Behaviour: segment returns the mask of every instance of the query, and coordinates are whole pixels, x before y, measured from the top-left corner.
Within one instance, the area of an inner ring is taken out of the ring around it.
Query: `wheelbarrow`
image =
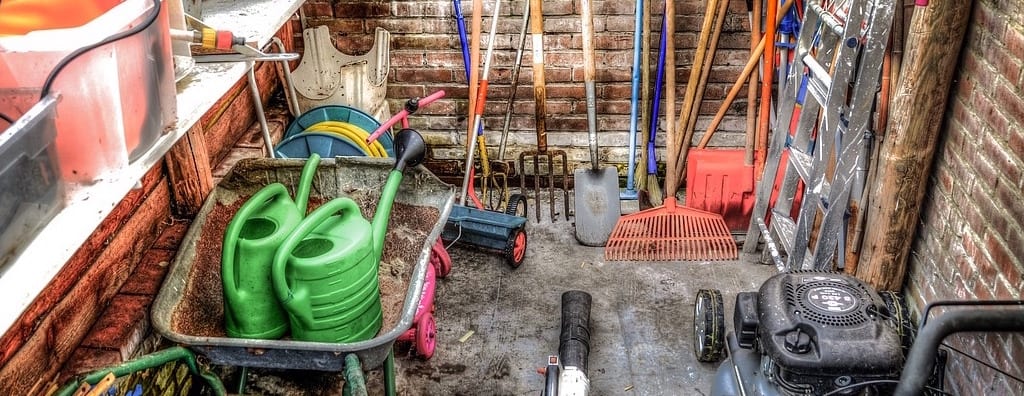
[[[454,189],[420,166],[408,169],[397,193],[380,263],[381,296],[384,315],[382,330],[370,340],[342,343],[299,341],[288,339],[244,339],[227,337],[223,325],[223,289],[219,265],[220,241],[227,223],[237,207],[265,185],[276,181],[288,186],[297,185],[305,159],[250,158],[239,161],[210,194],[186,235],[153,304],[151,315],[154,328],[162,336],[207,358],[211,364],[241,367],[328,371],[340,371],[357,363],[368,369],[384,366],[385,386],[393,386],[394,377],[392,348],[396,339],[412,326],[425,284],[433,250],[454,202]],[[394,160],[362,157],[340,157],[321,161],[313,180],[310,196],[310,207],[341,195],[352,197],[365,213],[371,213]]]

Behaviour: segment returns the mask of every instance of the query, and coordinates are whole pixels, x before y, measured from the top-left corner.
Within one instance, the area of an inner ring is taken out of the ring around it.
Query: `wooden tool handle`
[[[543,17],[542,4],[543,0],[530,0],[531,7],[530,24],[532,41],[533,57],[533,61],[535,109],[535,116],[537,144],[538,151],[542,153],[546,151],[547,144],[546,139],[545,119],[546,113],[546,91],[544,67],[543,40]]]
[[[594,81],[596,74],[594,43],[594,29],[592,5],[590,0],[581,0],[582,49],[584,58],[584,77],[585,81]]]
[[[747,64],[734,84],[706,131],[697,147],[702,149],[706,147],[733,101],[757,64],[759,59],[765,48],[767,35],[760,39],[760,41],[750,57]],[[778,9],[776,18],[768,23],[771,24],[777,24],[785,13],[793,4],[793,0],[788,0]]]

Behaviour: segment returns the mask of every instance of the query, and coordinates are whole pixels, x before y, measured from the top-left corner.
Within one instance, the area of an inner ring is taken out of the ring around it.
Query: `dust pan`
[[[719,214],[677,205],[675,197],[666,197],[663,206],[646,210],[621,217],[611,235],[605,248],[605,259],[611,261],[683,261],[712,260],[733,260],[738,258],[737,246],[722,216]]]

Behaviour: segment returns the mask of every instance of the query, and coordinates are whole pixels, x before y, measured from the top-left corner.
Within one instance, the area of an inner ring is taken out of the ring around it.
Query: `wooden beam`
[[[242,77],[225,95],[200,121],[203,126],[209,150],[209,159],[218,164],[227,154],[244,131],[255,121],[254,103],[246,79]],[[256,64],[256,79],[264,106],[268,103],[272,94],[279,86],[274,65],[266,62]]]
[[[212,175],[211,166],[202,125],[196,124],[169,150],[165,157],[165,162],[173,200],[174,215],[184,218],[193,218],[199,211],[205,199],[212,189],[214,184]]]
[[[29,337],[0,370],[0,393],[16,395],[41,394],[88,332],[103,310],[120,288],[151,245],[158,237],[164,221],[169,217],[170,193],[166,181],[161,179],[150,194],[137,206],[137,210],[112,238],[103,238],[107,243],[101,254],[89,263],[80,276],[57,276],[58,281],[74,282],[70,289],[57,304],[46,304],[54,307],[48,314],[39,318]],[[122,205],[132,202],[125,200]]]
[[[111,239],[129,220],[144,200],[156,186],[165,181],[161,176],[162,167],[154,167],[141,179],[142,187],[130,191],[126,196],[98,227],[88,239],[76,252],[49,284],[0,339],[0,366],[4,366],[9,360],[34,332],[38,324],[69,291],[92,265]]]
[[[907,260],[914,238],[939,133],[944,118],[940,116],[946,108],[952,77],[957,64],[973,1],[931,1],[914,9],[899,83],[893,97],[889,121],[890,128],[883,143],[878,179],[871,193],[863,252],[857,268],[857,276],[880,290],[899,290],[903,285]]]

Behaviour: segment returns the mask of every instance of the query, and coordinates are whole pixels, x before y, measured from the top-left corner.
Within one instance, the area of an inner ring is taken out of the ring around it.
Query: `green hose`
[[[201,377],[209,386],[215,395],[222,396],[226,395],[226,389],[218,377],[198,367],[195,356],[188,348],[176,346],[139,357],[112,367],[98,370],[86,375],[83,379],[70,382],[53,395],[58,396],[70,396],[76,391],[82,381],[91,384],[97,383],[109,373],[113,373],[116,377],[120,377],[144,370],[158,367],[172,361],[184,360],[191,374]]]
[[[343,390],[343,396],[367,396],[368,394],[364,375],[359,358],[356,354],[352,353],[345,356],[344,375],[345,384]]]
[[[396,396],[396,378],[394,349],[390,348],[384,363],[384,383],[386,396]]]

